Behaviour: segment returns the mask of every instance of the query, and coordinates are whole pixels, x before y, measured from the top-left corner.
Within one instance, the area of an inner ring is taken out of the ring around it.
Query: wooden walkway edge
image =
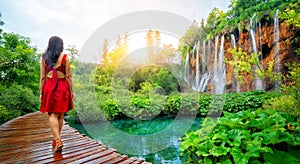
[[[14,119],[0,126],[0,163],[104,163],[111,164],[118,163],[127,164],[131,163],[136,164],[149,164],[148,162],[135,158],[129,158],[125,155],[121,155],[114,149],[108,148],[104,145],[81,134],[75,129],[65,123],[63,126],[61,136],[64,147],[62,152],[53,154],[51,145],[52,139],[52,134],[49,126],[48,115],[39,112],[35,112]]]

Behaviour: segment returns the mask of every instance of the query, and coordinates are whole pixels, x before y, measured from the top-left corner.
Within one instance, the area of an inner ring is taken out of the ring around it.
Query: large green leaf
[[[290,133],[286,132],[282,132],[283,130],[283,128],[279,129],[267,129],[263,131],[262,136],[264,138],[263,143],[267,145],[270,144],[275,144],[283,142],[288,142],[293,137]]]
[[[235,147],[230,151],[230,152],[233,157],[234,161],[234,163],[243,164],[247,164],[249,159],[249,156],[245,155],[239,148]]]
[[[226,160],[221,162],[221,164],[232,164],[231,160],[230,159],[226,159]]]
[[[225,142],[224,142],[219,146],[215,146],[211,149],[210,153],[214,156],[218,157],[224,155],[226,155],[230,150],[230,148],[226,147],[225,146]]]
[[[204,164],[213,164],[212,160],[210,158],[206,157],[204,159]]]
[[[206,140],[205,142],[198,145],[198,150],[197,148],[196,154],[199,156],[206,156],[210,155],[210,150],[215,146],[213,142],[210,140]]]
[[[265,164],[298,164],[300,161],[297,159],[292,155],[288,153],[281,151],[276,151],[276,150],[272,153],[265,153],[263,157],[265,161]]]
[[[228,142],[230,146],[239,146],[243,143],[242,142],[241,140],[245,138],[249,139],[250,138],[249,131],[250,130],[242,130],[238,129],[234,129],[229,131],[228,132],[228,138],[229,138]]]

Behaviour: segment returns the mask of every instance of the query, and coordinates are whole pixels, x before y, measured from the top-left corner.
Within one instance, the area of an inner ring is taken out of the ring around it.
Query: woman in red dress
[[[72,100],[75,100],[76,95],[75,94],[74,86],[72,78],[70,71],[70,61],[67,55],[62,53],[63,51],[63,40],[56,36],[54,36],[49,39],[48,48],[43,54],[40,64],[40,88],[41,92],[40,96],[41,104],[40,111],[43,113],[48,112],[50,125],[53,135],[53,139],[52,144],[53,148],[53,152],[57,152],[62,150],[63,145],[60,137],[60,133],[63,125],[64,113],[74,108]]]

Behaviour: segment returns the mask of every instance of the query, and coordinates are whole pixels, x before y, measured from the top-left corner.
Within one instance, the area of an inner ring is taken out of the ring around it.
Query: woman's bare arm
[[[75,100],[75,95],[76,97],[75,93],[74,84],[70,70],[70,61],[68,57],[66,57],[66,79],[67,81],[72,94],[72,99]]]
[[[46,73],[45,68],[44,61],[45,60],[41,59],[40,64],[40,95],[42,95],[45,82],[46,78]]]

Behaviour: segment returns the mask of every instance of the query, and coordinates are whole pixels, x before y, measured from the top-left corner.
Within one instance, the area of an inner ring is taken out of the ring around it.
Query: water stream
[[[224,59],[224,35],[222,35],[221,40],[220,50],[218,54],[218,52],[217,45],[218,41],[218,37],[217,35],[215,41],[215,45],[214,70],[213,79],[214,89],[214,93],[217,94],[221,94],[225,92],[226,75],[226,71]]]
[[[193,85],[194,90],[198,91],[199,85],[200,76],[200,72],[199,57],[200,42],[199,40],[195,46],[194,46],[193,51],[193,55],[194,55],[196,51],[196,73],[194,87]]]
[[[276,13],[274,17],[274,58],[275,64],[274,62],[275,66],[275,73],[279,73],[280,71],[280,66],[279,49],[279,23],[278,14],[278,10],[276,10]],[[278,79],[275,83],[275,90],[278,91],[279,91],[279,83]]]
[[[250,20],[250,36],[252,45],[252,49],[253,53],[258,54],[256,41],[255,34],[255,22],[253,26],[253,18],[257,15],[254,15]],[[255,84],[256,90],[261,90],[263,89],[262,80],[258,77],[256,72],[258,71],[259,67],[257,66],[254,67],[255,71]]]
[[[188,50],[186,55],[185,68],[185,74],[184,78],[185,76],[185,80],[189,85],[190,83],[189,80],[190,82],[189,77],[190,70],[189,59],[189,52],[188,51],[190,50]]]

